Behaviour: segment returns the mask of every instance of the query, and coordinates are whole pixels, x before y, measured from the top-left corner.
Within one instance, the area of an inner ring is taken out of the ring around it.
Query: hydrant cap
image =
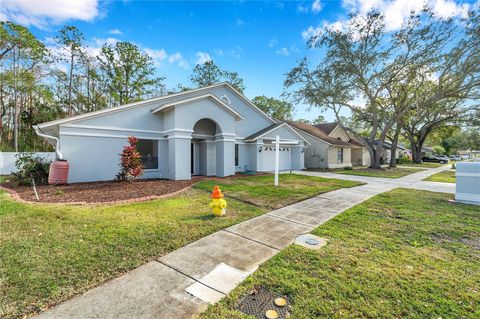
[[[224,196],[221,191],[219,187],[218,186],[214,186],[213,193],[212,191],[211,198],[215,199],[222,198],[224,197]]]

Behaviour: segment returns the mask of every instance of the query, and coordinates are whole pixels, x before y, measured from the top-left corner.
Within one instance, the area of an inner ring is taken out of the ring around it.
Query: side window
[[[342,163],[343,163],[343,159],[344,149],[342,148],[338,148],[337,151],[337,162]]]
[[[138,139],[137,149],[141,155],[142,164],[145,169],[158,169],[158,141],[156,140]]]
[[[239,144],[235,144],[235,166],[239,166]]]

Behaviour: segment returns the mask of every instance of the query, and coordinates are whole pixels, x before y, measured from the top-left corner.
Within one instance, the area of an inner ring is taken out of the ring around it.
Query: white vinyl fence
[[[20,153],[14,152],[0,152],[0,175],[8,175],[13,172],[17,172],[17,168],[15,167],[16,155]],[[38,156],[52,161],[53,160],[55,159],[55,152],[36,152],[31,154],[35,155],[33,156]]]

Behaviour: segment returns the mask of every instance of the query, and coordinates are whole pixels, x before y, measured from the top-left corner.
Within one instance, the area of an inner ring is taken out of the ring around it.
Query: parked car
[[[433,162],[443,164],[448,163],[449,160],[448,157],[444,156],[428,155],[430,156],[426,156],[422,157],[422,161],[425,162]]]
[[[457,161],[461,161],[462,159],[463,158],[459,155],[452,155],[451,157],[450,155],[450,160]]]

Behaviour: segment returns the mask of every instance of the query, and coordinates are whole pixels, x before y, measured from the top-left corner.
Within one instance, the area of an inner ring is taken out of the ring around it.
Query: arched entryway
[[[214,121],[207,118],[203,118],[196,122],[193,129],[191,144],[191,152],[190,167],[192,175],[198,175],[213,176],[217,175],[216,164],[216,137],[222,133],[219,125]]]

